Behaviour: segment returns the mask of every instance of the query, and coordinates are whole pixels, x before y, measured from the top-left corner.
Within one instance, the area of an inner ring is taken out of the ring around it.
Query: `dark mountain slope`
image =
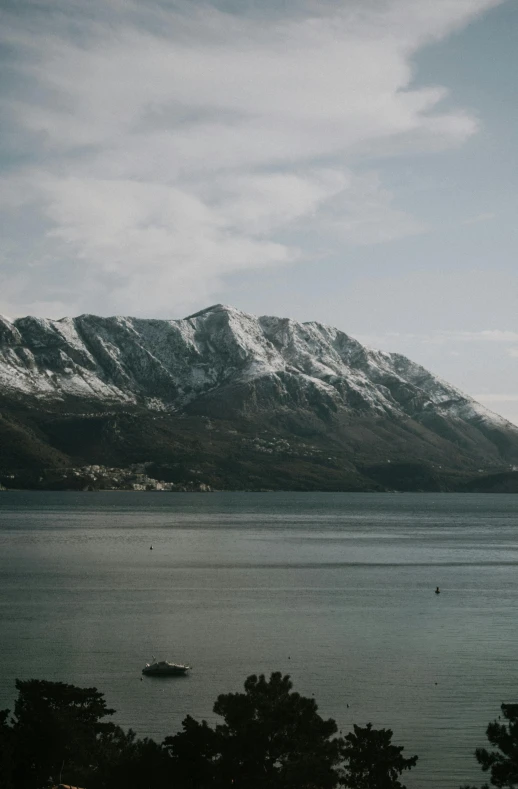
[[[370,350],[336,329],[315,323],[302,324],[286,319],[250,316],[219,304],[183,320],[167,321],[86,316],[58,321],[30,318],[0,321],[0,465],[2,473],[95,463],[120,467],[145,463],[185,478],[196,474],[216,487],[339,489],[419,488],[456,489],[480,471],[503,472],[518,461],[518,429],[403,356]]]

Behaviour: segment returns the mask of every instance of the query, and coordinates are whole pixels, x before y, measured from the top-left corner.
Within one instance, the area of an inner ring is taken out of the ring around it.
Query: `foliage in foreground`
[[[274,672],[268,680],[262,675],[247,677],[243,692],[219,695],[213,709],[223,720],[213,728],[188,716],[183,722],[182,730],[159,744],[150,739],[138,739],[133,731],[126,731],[106,719],[114,714],[96,688],[80,688],[62,683],[33,680],[15,682],[18,693],[12,718],[8,710],[0,711],[0,789],[44,789],[62,783],[93,789],[283,789],[405,789],[400,780],[403,773],[415,766],[418,757],[403,758],[403,747],[393,745],[391,730],[355,726],[344,738],[338,737],[335,721],[321,719],[315,701],[293,692],[290,677]],[[518,709],[517,705],[502,705],[503,722],[493,721],[487,727],[486,735],[492,750],[478,748],[475,755],[483,771],[489,773],[491,786],[506,789],[518,789]]]
[[[354,725],[354,732],[345,736],[345,745],[341,752],[345,762],[344,772],[345,776],[344,785],[356,789],[406,789],[398,780],[402,772],[410,769],[416,765],[418,757],[414,756],[406,759],[402,755],[403,747],[391,745],[392,731],[383,729],[375,730],[370,723],[364,728]]]
[[[315,701],[293,692],[290,677],[274,672],[268,680],[262,675],[247,677],[243,692],[219,695],[213,709],[223,720],[213,728],[188,716],[183,722],[182,730],[159,744],[150,739],[138,739],[133,731],[126,732],[112,722],[104,720],[115,712],[107,707],[103,695],[94,688],[80,688],[62,683],[33,680],[16,682],[18,694],[12,718],[7,710],[0,711],[0,788],[5,789],[44,789],[62,782],[92,789],[217,789],[242,787],[248,789],[405,789],[399,778],[415,766],[418,757],[403,758],[403,747],[392,745],[392,731],[357,726],[343,738],[338,737],[335,721],[320,717]],[[493,721],[487,727],[487,738],[493,750],[477,748],[476,757],[484,772],[489,772],[491,786],[507,789],[518,788],[518,705],[502,705],[503,722]]]
[[[518,785],[518,704],[502,704],[501,708],[504,718],[504,722],[500,723],[496,720],[489,723],[485,733],[489,743],[495,749],[490,751],[484,748],[477,748],[475,756],[483,771],[490,773],[490,782],[492,786],[508,789],[516,789]],[[474,789],[474,787],[465,786],[460,789]],[[489,789],[486,783],[481,789]]]
[[[344,738],[337,737],[336,721],[320,717],[315,701],[293,691],[289,676],[274,673],[268,678],[252,675],[245,681],[244,692],[219,695],[213,709],[223,720],[213,728],[188,716],[183,722],[182,731],[158,744],[150,739],[138,739],[133,731],[126,732],[106,719],[115,711],[107,708],[103,695],[95,689],[39,680],[17,681],[18,698],[11,719],[8,711],[0,712],[0,786],[4,789],[41,789],[61,783],[77,785],[93,789],[220,789],[226,787],[253,789],[331,789],[341,786],[351,789],[404,789],[398,779],[403,771],[415,766],[417,756],[405,760],[401,754],[403,748],[391,745],[392,731],[354,727],[354,732]]]

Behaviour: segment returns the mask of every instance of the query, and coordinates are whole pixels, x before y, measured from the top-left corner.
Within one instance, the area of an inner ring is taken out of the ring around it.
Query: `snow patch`
[[[104,318],[88,315],[56,321],[31,317],[13,320],[0,315],[0,338],[0,384],[4,390],[60,399],[66,394],[120,403],[141,402],[154,409],[178,409],[207,392],[238,382],[250,384],[265,377],[290,373],[304,387],[309,386],[344,409],[356,408],[354,400],[374,413],[416,418],[434,408],[438,413],[475,424],[483,422],[501,429],[513,429],[511,425],[456,389],[405,357],[368,348],[338,329],[315,322],[300,323],[291,319],[271,316],[256,317],[219,303],[181,320],[147,320],[121,316]]]

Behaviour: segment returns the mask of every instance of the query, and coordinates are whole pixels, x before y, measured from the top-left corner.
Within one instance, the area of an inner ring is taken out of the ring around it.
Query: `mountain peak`
[[[255,317],[225,304],[216,304],[180,320],[150,320],[127,317],[104,318],[88,315],[56,321],[39,318],[22,318],[13,322],[0,320],[0,390],[4,398],[47,404],[69,402],[79,403],[85,410],[131,406],[233,419],[275,419],[311,430],[341,431],[341,425],[369,424],[363,441],[380,440],[377,424],[399,425],[405,436],[397,440],[418,442],[424,457],[446,442],[455,455],[462,454],[472,463],[476,457],[518,458],[518,429],[404,356],[369,349],[340,330],[317,322],[304,322],[272,316]],[[362,451],[362,440],[355,438],[358,453]]]
[[[228,305],[218,303],[211,306],[189,315],[184,320],[189,320],[195,318],[201,317],[208,314],[212,313],[223,312],[232,313],[245,314],[233,307]]]

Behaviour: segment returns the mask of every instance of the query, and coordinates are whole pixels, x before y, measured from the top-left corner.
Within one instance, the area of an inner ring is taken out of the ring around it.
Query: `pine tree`
[[[415,766],[418,757],[414,756],[407,759],[402,756],[403,746],[394,746],[391,742],[393,732],[388,729],[373,729],[369,722],[365,728],[354,725],[354,731],[345,737],[345,745],[343,753],[346,763],[342,784],[349,789],[405,789],[404,785],[400,783],[399,778],[403,771],[408,770]]]

